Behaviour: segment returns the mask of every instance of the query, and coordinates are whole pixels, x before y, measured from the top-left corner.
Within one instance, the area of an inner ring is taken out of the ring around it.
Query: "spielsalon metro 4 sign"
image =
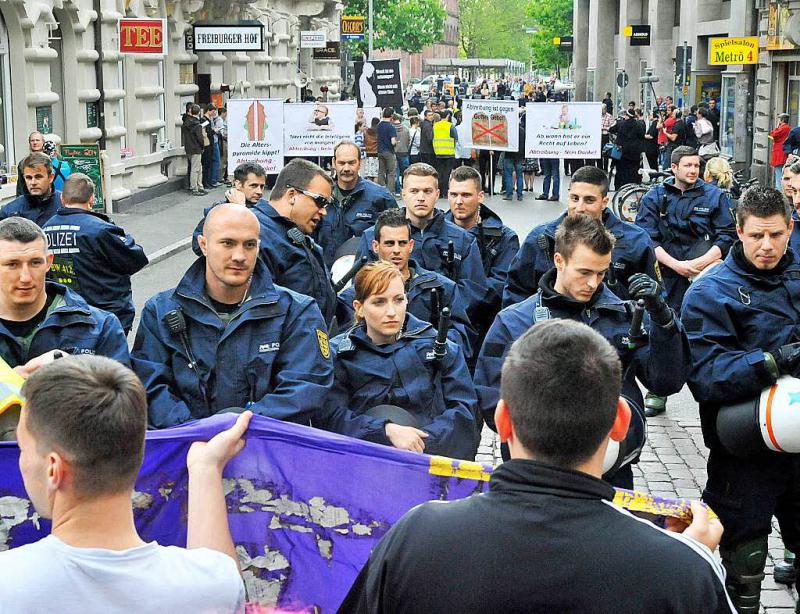
[[[757,64],[759,52],[759,41],[758,37],[743,37],[739,38],[709,38],[709,65],[715,65],[746,64]]]
[[[167,53],[166,19],[149,19],[121,18],[119,22],[119,53],[154,54],[162,55]]]

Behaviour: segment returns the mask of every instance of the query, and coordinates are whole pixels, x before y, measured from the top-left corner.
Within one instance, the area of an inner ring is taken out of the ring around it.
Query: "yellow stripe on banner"
[[[631,512],[641,512],[656,515],[677,518],[689,524],[692,520],[692,514],[689,499],[656,499],[651,495],[637,491],[617,490],[613,502]],[[709,518],[718,519],[716,513],[709,507]]]
[[[491,473],[480,463],[469,461],[462,461],[440,456],[432,456],[430,460],[429,474],[446,477],[454,477],[479,481],[489,481]]]

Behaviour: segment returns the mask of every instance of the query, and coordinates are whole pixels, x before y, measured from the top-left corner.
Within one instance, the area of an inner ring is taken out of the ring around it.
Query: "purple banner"
[[[232,534],[239,552],[249,600],[300,610],[335,611],[377,542],[404,513],[427,499],[455,500],[486,489],[490,468],[474,463],[415,454],[255,415],[246,436],[248,445],[225,469],[225,491]],[[148,432],[145,458],[133,498],[136,522],[143,539],[166,545],[185,545],[187,494],[186,452],[193,441],[206,440],[233,423],[235,416],[223,415],[160,431]],[[18,466],[18,449],[14,443],[0,443],[0,551],[34,541],[49,533],[49,523],[38,518],[26,496]]]

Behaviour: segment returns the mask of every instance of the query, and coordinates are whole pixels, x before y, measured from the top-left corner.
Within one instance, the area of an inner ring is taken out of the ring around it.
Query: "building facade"
[[[763,88],[761,81],[769,70],[767,57],[760,57],[758,65],[712,65],[709,61],[709,39],[717,37],[743,37],[760,36],[766,45],[766,31],[762,31],[759,5],[767,4],[762,0],[574,0],[573,25],[574,46],[573,57],[576,100],[601,100],[608,91],[619,107],[632,99],[647,109],[652,108],[656,96],[672,96],[677,105],[685,107],[715,98],[720,109],[720,145],[723,152],[732,156],[738,168],[749,167],[756,173],[761,173],[762,158],[757,148],[759,130],[767,130],[770,123],[758,114],[756,97]],[[626,26],[650,25],[650,45],[634,46]],[[682,59],[684,43],[687,49],[686,82],[680,76],[684,66]],[[658,81],[647,83],[639,79],[656,76]]]
[[[212,96],[220,93],[222,84],[229,84],[232,92],[224,97],[297,99],[298,66],[308,78],[308,86],[318,96],[323,85],[338,99],[340,77],[338,60],[312,60],[312,49],[299,49],[300,30],[326,31],[328,40],[339,40],[339,18],[343,5],[333,0],[65,0],[0,1],[0,143],[3,161],[9,171],[28,153],[27,134],[43,126],[60,142],[72,144],[102,142],[107,196],[121,205],[185,172],[186,163],[180,141],[181,116],[186,102],[196,100],[198,90],[196,74],[210,74]],[[257,52],[194,52],[185,50],[184,34],[195,23],[233,23],[256,20],[264,25],[265,50]],[[119,54],[118,22],[122,17],[166,18],[167,53],[159,56]],[[9,183],[0,188],[0,201],[7,201],[16,187]],[[105,109],[102,118],[98,118],[98,109]]]

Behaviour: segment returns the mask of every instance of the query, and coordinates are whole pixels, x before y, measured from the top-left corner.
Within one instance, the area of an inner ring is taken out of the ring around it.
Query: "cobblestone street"
[[[667,413],[648,420],[648,439],[639,463],[633,469],[635,489],[662,497],[699,499],[706,481],[706,466],[707,450],[703,443],[697,407],[688,389],[684,388],[679,395],[670,398]],[[769,539],[769,555],[766,570],[767,576],[762,584],[761,611],[766,614],[788,614],[794,611],[796,593],[794,589],[775,583],[772,577],[773,564],[783,558],[783,545],[776,523],[773,518],[773,532]],[[501,462],[499,442],[495,433],[484,427],[483,436],[476,460],[495,466]]]

